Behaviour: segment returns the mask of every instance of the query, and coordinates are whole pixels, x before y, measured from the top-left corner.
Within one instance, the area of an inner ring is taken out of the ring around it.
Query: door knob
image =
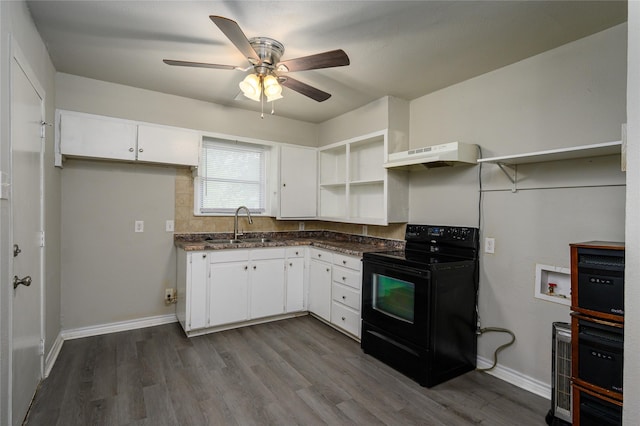
[[[13,288],[16,289],[19,285],[30,286],[32,282],[32,278],[29,276],[27,276],[21,279],[16,276],[14,276],[13,283]]]
[[[13,247],[13,257],[14,257],[18,256],[21,252],[22,251],[19,247],[18,244],[14,244]]]

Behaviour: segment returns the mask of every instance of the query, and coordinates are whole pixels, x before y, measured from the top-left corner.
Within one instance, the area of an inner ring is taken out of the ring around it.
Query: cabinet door
[[[247,262],[233,262],[229,263],[213,263],[209,265],[210,269],[209,320],[209,325],[212,326],[247,320],[248,316],[248,281],[249,271]]]
[[[189,330],[193,329],[204,328],[207,324],[207,257],[206,253],[193,253],[188,256],[189,261],[187,277],[188,310],[187,317],[187,324]]]
[[[309,278],[309,311],[330,322],[331,308],[331,264],[311,259],[310,263]]]
[[[282,146],[280,152],[280,203],[279,218],[292,218],[315,217],[317,214],[316,210],[317,202],[316,192],[317,190],[317,150],[308,148],[291,146]]]
[[[110,159],[135,160],[136,137],[137,131],[135,124],[124,120],[120,120],[86,114],[60,113],[60,150],[63,155]]]
[[[284,294],[284,259],[273,259],[271,260],[265,260],[253,261],[250,268],[251,278],[251,319],[280,314],[284,312],[285,297]]]
[[[286,262],[286,312],[295,312],[304,310],[304,258],[289,258]]]
[[[200,135],[196,132],[184,129],[157,126],[153,126],[138,124],[137,153],[137,159],[141,161],[158,163],[194,166],[198,166]]]

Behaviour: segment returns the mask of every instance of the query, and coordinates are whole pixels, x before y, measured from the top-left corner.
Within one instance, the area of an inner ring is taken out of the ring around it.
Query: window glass
[[[239,206],[247,206],[252,213],[264,213],[266,209],[265,204],[266,182],[266,148],[260,145],[248,144],[209,138],[204,138],[202,146],[202,151],[199,175],[196,180],[196,213],[205,215],[210,214],[233,214]]]

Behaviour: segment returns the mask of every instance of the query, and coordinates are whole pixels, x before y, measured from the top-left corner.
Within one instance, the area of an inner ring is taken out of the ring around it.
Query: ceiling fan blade
[[[298,92],[306,96],[319,102],[323,102],[331,97],[331,94],[325,92],[300,81],[287,76],[288,77],[279,77],[280,84],[288,88]]]
[[[221,69],[230,70],[235,70],[233,69],[244,70],[238,67],[227,65],[213,64],[207,63],[193,62],[176,60],[164,59],[163,60],[164,63],[169,65],[176,66],[196,67],[203,68]]]
[[[348,55],[343,50],[339,49],[285,61],[278,63],[276,69],[281,72],[290,72],[326,68],[350,65],[350,61]]]
[[[209,15],[210,18],[236,47],[243,55],[253,63],[260,63],[260,58],[251,45],[243,32],[237,23],[230,19],[224,17],[213,15]]]

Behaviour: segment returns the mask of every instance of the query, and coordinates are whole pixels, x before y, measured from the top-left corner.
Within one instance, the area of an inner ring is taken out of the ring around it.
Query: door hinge
[[[44,346],[45,344],[44,339],[40,339],[39,346],[39,355],[44,355],[45,350]]]
[[[39,247],[45,247],[45,232],[43,231],[39,231],[38,234],[38,241]]]

